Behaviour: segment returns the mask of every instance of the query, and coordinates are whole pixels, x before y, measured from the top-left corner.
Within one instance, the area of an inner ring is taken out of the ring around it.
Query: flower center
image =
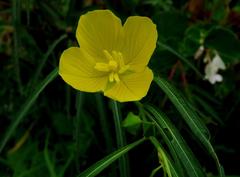
[[[109,81],[112,82],[120,82],[120,80],[119,75],[124,73],[125,72],[129,69],[129,65],[125,65],[124,63],[123,56],[121,52],[114,51],[114,49],[110,54],[107,50],[103,50],[103,52],[105,56],[108,61],[108,63],[104,63],[100,62],[96,63],[95,67],[94,68],[99,71],[108,73],[109,75]]]

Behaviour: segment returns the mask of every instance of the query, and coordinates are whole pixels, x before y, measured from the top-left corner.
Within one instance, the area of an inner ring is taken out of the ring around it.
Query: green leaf
[[[187,25],[187,17],[183,13],[175,11],[171,11],[167,12],[161,12],[157,14],[154,17],[154,21],[155,21],[157,25],[158,33],[162,35],[159,35],[159,39],[165,41],[171,39],[178,39],[183,37],[185,29],[186,29]]]
[[[159,154],[160,162],[162,165],[165,172],[166,170],[166,174],[167,173],[169,177],[180,177],[177,167],[169,156],[168,154],[159,141],[154,137],[149,137],[149,138],[152,143],[156,148]]]
[[[189,177],[203,177],[205,176],[198,161],[196,159],[194,155],[187,145],[183,138],[182,137],[179,132],[169,120],[169,118],[161,112],[155,108],[151,106],[147,105],[146,108],[151,114],[147,114],[150,119],[154,122],[157,128],[162,135],[165,139],[168,138],[168,142],[172,143],[171,144],[170,146],[167,142],[167,144],[169,148],[174,148],[174,149],[186,171]]]
[[[162,89],[174,105],[182,116],[185,121],[193,133],[198,139],[205,147],[206,149],[211,155],[214,159],[217,165],[220,176],[225,176],[222,169],[217,156],[209,140],[210,139],[210,135],[208,130],[206,126],[202,123],[200,119],[196,113],[192,108],[194,106],[190,106],[188,101],[181,95],[179,91],[175,88],[168,82],[164,79],[159,77],[155,77],[154,80],[158,86]]]
[[[131,112],[129,112],[127,116],[122,123],[122,126],[125,127],[129,127],[141,124],[142,122],[142,121],[139,116],[134,114]]]
[[[228,5],[226,0],[226,2],[221,0],[216,0],[213,5],[213,7],[211,11],[212,12],[211,19],[213,20],[221,23],[221,21],[225,20],[227,15],[228,15],[228,9],[227,11],[228,7],[227,9]]]
[[[222,119],[220,118],[219,117],[216,111],[210,106],[208,102],[198,96],[199,95],[194,94],[193,99],[193,100],[201,106],[205,112],[207,112],[210,116],[211,114],[211,118],[209,118],[206,116],[205,116],[209,123],[212,122],[212,118],[220,124],[222,125],[224,124]],[[200,114],[200,111],[199,110],[195,110],[198,111]]]
[[[107,156],[90,167],[79,175],[76,177],[93,177],[97,175],[112,163],[120,157],[126,153],[130,150],[142,143],[145,139],[146,138],[143,138],[139,140],[126,146],[121,148]]]
[[[219,27],[215,28],[213,28],[213,29],[209,31],[208,35],[205,40],[205,43],[206,47],[211,48],[212,48],[218,51],[219,53],[223,58],[224,62],[232,62],[240,59],[240,41],[237,37],[231,30]]]
[[[111,100],[112,106],[113,115],[115,128],[117,144],[117,147],[120,148],[126,145],[126,138],[125,133],[121,125],[122,120],[122,116],[120,107],[119,102],[115,101],[116,100]],[[128,177],[130,173],[129,166],[129,160],[127,155],[123,155],[119,160],[120,177]]]
[[[142,122],[142,121],[139,116],[134,114],[131,112],[129,112],[126,118],[123,120],[122,125],[124,128],[128,128],[126,129],[131,133],[135,135],[139,129]]]
[[[17,115],[13,120],[12,124],[10,126],[7,130],[7,131],[3,139],[0,144],[0,152],[1,152],[10,138],[11,136],[14,132],[17,127],[24,117],[28,112],[31,107],[38,97],[39,95],[49,83],[57,77],[58,73],[58,68],[56,68],[38,85],[31,95],[30,95],[25,103],[22,107]]]

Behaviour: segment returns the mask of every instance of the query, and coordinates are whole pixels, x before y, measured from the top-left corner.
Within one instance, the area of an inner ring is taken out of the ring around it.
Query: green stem
[[[13,48],[14,52],[13,53],[14,63],[16,79],[19,91],[22,96],[23,90],[23,88],[20,73],[19,55],[19,36],[18,38],[20,23],[21,25],[20,18],[20,7],[21,5],[19,0],[14,0],[12,1],[13,5],[12,11],[13,19],[13,25],[14,27],[13,42],[14,40],[13,45],[14,43]]]
[[[79,92],[81,91],[77,92],[76,97],[76,112],[75,127],[76,125],[75,129],[75,133],[76,147],[76,167],[78,172],[80,173],[80,168],[79,170],[80,165],[79,158],[80,153],[79,150],[81,145],[80,140],[81,139],[80,134],[81,117],[82,106],[83,102],[83,96],[84,98],[83,92]]]
[[[118,102],[113,100],[112,103],[113,114],[115,127],[116,132],[117,146],[119,148],[123,147],[126,143],[125,142],[125,135],[123,131],[122,130],[121,123],[122,119],[121,112],[119,107]],[[119,159],[119,165],[120,173],[120,177],[128,177],[129,175],[128,163],[128,159],[126,155],[125,155],[120,158]]]
[[[99,117],[102,130],[103,135],[105,140],[106,148],[107,153],[110,153],[112,148],[113,148],[113,141],[111,135],[110,129],[109,128],[109,124],[107,118],[106,111],[105,111],[106,109],[103,103],[104,99],[103,101],[103,96],[100,94],[96,94],[96,98],[97,108],[99,113]]]

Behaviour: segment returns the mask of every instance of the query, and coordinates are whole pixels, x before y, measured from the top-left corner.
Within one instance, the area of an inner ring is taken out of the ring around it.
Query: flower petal
[[[136,101],[139,100],[144,97],[147,93],[149,89],[151,82],[153,78],[153,74],[151,70],[150,69],[146,67],[144,71],[139,73],[136,73],[128,74],[120,76],[120,79],[121,81],[112,85],[109,89],[104,90],[104,95],[120,102]]]
[[[226,67],[223,61],[218,53],[216,51],[216,53],[212,61],[212,63],[216,68],[224,70],[226,69]]]
[[[80,45],[80,47],[94,57],[94,59],[98,62],[102,61],[107,59],[104,56],[103,50],[107,50],[111,52],[113,50],[117,50],[117,52],[120,48],[121,44],[120,44],[122,40],[120,40],[122,29],[121,20],[117,17],[109,10],[96,10],[86,13],[87,14],[81,16],[79,20],[76,35],[78,42]]]
[[[95,63],[92,61],[94,60],[91,56],[86,53],[81,49],[76,47],[71,47],[63,52],[60,59],[59,69],[59,73],[65,82],[67,83],[76,89],[82,91],[91,92],[95,92],[99,91],[104,90],[108,81],[108,77],[104,75],[105,73],[100,72],[95,69],[94,68]]]
[[[157,37],[157,33],[156,26],[149,18],[146,17],[134,16],[133,17],[129,17],[126,21],[123,27],[124,35],[124,47],[122,51],[124,56],[125,62],[125,64],[127,64],[131,65],[131,69],[143,70],[148,63],[151,57],[156,46]]]

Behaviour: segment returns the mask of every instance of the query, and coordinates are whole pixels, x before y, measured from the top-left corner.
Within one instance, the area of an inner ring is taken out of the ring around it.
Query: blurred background
[[[153,69],[155,74],[169,79],[178,87],[196,108],[198,113],[207,125],[211,133],[211,141],[228,176],[240,176],[240,146],[239,142],[240,128],[240,40],[240,1],[236,0],[78,0],[40,0],[0,0],[0,139],[3,143],[7,136],[7,140],[1,150],[0,159],[0,177],[39,177],[46,176],[71,177],[76,175],[94,163],[116,149],[112,113],[107,99],[100,94],[80,93],[69,86],[58,76],[42,91],[34,104],[28,107],[36,92],[47,77],[58,65],[61,52],[71,46],[78,46],[75,36],[75,31],[80,15],[95,9],[110,9],[124,22],[127,17],[134,15],[147,16],[151,18],[157,26],[159,42],[149,66]],[[158,162],[156,152],[150,143],[145,143],[129,153],[131,176],[149,176]],[[217,174],[213,163],[210,159],[191,139],[184,128],[183,123],[178,121],[176,116],[176,125],[186,137],[191,147],[205,168],[209,177]],[[148,95],[142,102],[148,102],[161,106],[166,113],[174,116],[176,111],[170,106],[167,98],[153,83]],[[219,56],[226,66],[225,70],[218,70],[223,78],[221,82],[211,83],[206,78],[206,65],[213,59],[215,55]],[[132,132],[126,131],[127,141],[131,142],[143,136],[141,130]],[[121,104],[123,117],[127,116],[128,112],[137,110],[133,103]],[[102,176],[116,176],[117,164],[113,165],[103,172]],[[108,117],[107,121],[103,121],[102,117]]]

